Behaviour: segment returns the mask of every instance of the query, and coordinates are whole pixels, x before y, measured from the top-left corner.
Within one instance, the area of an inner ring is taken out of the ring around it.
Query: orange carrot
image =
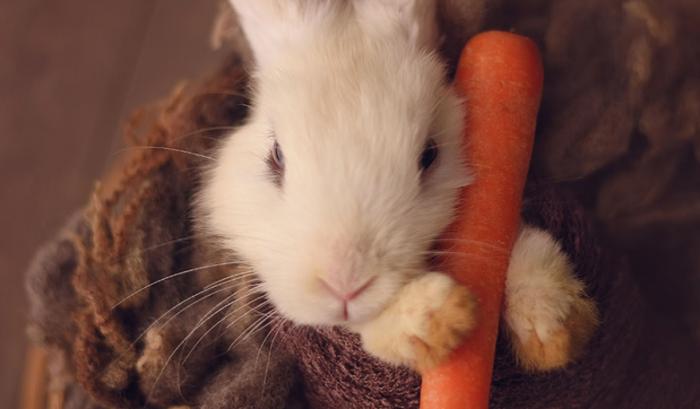
[[[446,363],[423,374],[420,409],[484,409],[488,407],[494,355],[507,268],[511,250],[519,229],[521,200],[530,159],[543,81],[543,71],[537,47],[530,39],[510,33],[493,31],[480,34],[470,40],[461,55],[455,85],[466,101],[465,135],[466,144],[463,154],[475,173],[475,182],[463,191],[460,213],[447,235],[458,240],[452,242],[449,251],[464,254],[447,256],[443,262],[444,270],[473,291],[478,301],[477,327],[462,346],[458,348]]]

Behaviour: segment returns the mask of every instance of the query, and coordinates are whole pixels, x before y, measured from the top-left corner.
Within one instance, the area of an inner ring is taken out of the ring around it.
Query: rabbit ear
[[[399,34],[418,47],[433,49],[437,46],[439,37],[437,23],[436,0],[354,0],[355,10],[361,25],[366,31],[395,37]]]
[[[321,34],[320,29],[329,27],[346,2],[335,0],[229,0],[238,15],[238,19],[259,65],[265,65],[279,52],[297,44],[311,41],[314,35]]]

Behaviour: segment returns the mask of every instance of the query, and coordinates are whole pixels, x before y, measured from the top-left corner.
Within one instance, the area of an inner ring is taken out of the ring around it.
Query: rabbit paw
[[[365,350],[383,360],[400,365],[405,365],[421,372],[436,365],[446,358],[461,342],[475,325],[475,312],[476,304],[473,296],[467,288],[458,284],[450,277],[441,273],[427,273],[404,286],[393,303],[386,308],[379,316],[359,329]]]
[[[575,277],[572,264],[549,234],[543,231],[526,227],[522,232],[514,248],[508,275],[506,287],[504,319],[516,358],[523,368],[530,370],[544,371],[563,367],[577,358],[598,324],[598,313],[594,302],[585,295],[583,283]]]

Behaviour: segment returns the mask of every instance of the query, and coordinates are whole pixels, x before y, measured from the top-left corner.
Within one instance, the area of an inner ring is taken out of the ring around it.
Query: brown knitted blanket
[[[505,342],[499,340],[491,403],[491,408],[700,408],[700,170],[700,55],[694,39],[700,38],[700,5],[693,1],[674,0],[666,2],[579,0],[503,2],[490,3],[451,1],[463,14],[442,13],[448,39],[445,52],[449,57],[477,27],[514,27],[538,40],[544,51],[547,80],[536,149],[524,211],[524,218],[553,232],[562,242],[600,308],[603,324],[580,361],[563,370],[545,374],[528,374],[517,368]],[[64,396],[65,408],[417,408],[420,379],[411,371],[386,365],[363,353],[356,337],[335,328],[298,328],[259,308],[240,282],[235,288],[220,285],[222,277],[243,268],[193,227],[191,200],[216,141],[246,117],[246,78],[243,65],[235,56],[208,81],[179,88],[171,97],[136,116],[127,133],[129,148],[98,185],[87,206],[77,213],[61,234],[38,253],[28,275],[32,338],[51,350],[51,389]],[[472,22],[468,31],[460,29],[464,21]]]

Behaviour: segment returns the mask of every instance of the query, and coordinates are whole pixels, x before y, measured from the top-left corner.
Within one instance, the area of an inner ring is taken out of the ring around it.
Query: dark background
[[[137,106],[166,95],[179,80],[196,77],[209,71],[222,56],[223,52],[212,52],[209,46],[210,30],[218,9],[218,0],[130,0],[108,1],[80,0],[45,1],[39,0],[1,0],[0,5],[0,224],[4,232],[0,239],[0,408],[17,408],[23,367],[25,338],[24,323],[26,310],[23,282],[23,274],[35,249],[54,234],[73,211],[84,203],[93,184],[106,165],[119,151],[121,122]]]

